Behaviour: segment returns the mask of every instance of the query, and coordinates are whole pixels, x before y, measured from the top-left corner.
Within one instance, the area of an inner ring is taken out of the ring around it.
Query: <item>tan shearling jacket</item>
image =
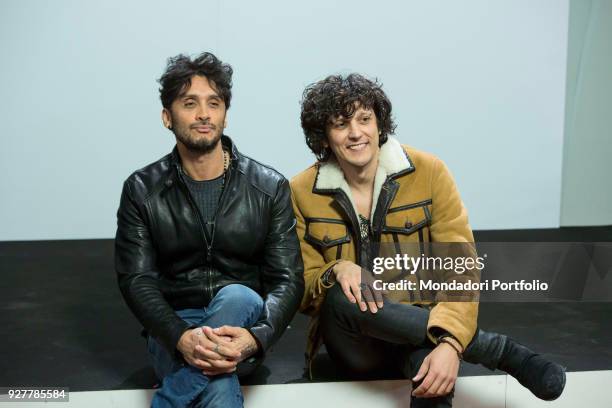
[[[382,244],[395,242],[406,243],[432,242],[469,243],[474,242],[466,211],[451,175],[444,163],[433,155],[400,144],[396,139],[390,137],[380,150],[378,170],[375,177],[372,212],[370,219],[374,239]],[[304,265],[305,292],[300,307],[301,311],[311,316],[307,349],[307,363],[310,364],[321,343],[321,338],[318,328],[318,314],[328,288],[322,281],[323,274],[340,260],[349,260],[363,267],[359,247],[359,223],[349,187],[337,162],[331,159],[325,162],[318,162],[293,178],[290,183],[299,239]],[[431,328],[440,328],[455,336],[465,349],[473,336],[477,326],[478,302],[420,302],[414,299],[396,299],[422,305],[431,309],[428,325],[429,338],[435,341]]]

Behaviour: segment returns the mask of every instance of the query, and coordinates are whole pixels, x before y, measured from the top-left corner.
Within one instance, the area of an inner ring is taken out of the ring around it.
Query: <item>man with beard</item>
[[[237,407],[243,404],[237,373],[247,374],[262,360],[265,352],[281,335],[297,310],[303,291],[303,271],[288,183],[282,175],[240,153],[231,139],[223,134],[231,98],[232,68],[208,52],[193,59],[183,55],[169,59],[168,66],[159,81],[163,124],[176,136],[176,146],[170,154],[134,173],[125,181],[118,213],[115,262],[119,286],[128,305],[145,329],[148,350],[157,376],[162,382],[152,401],[153,407],[178,406]]]

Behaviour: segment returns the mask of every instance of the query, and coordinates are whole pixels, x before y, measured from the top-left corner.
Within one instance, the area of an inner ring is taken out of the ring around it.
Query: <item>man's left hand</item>
[[[440,343],[423,361],[417,374],[412,380],[416,382],[423,379],[422,383],[411,393],[416,397],[431,398],[439,397],[450,393],[454,385],[457,378],[460,362],[455,349],[447,343]]]
[[[207,375],[216,375],[235,371],[235,368],[238,363],[256,353],[258,349],[257,343],[249,331],[241,327],[223,326],[222,327],[213,329],[209,327],[203,327],[202,329],[205,336],[208,340],[217,345],[216,351],[222,359],[221,360],[213,358],[208,360],[207,363],[210,367],[203,370],[203,373]],[[199,344],[196,348],[196,352],[206,359],[211,352]]]

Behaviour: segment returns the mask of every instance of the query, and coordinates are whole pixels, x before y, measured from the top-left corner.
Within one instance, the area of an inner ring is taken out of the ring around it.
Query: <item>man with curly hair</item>
[[[232,68],[209,53],[203,53],[194,59],[181,55],[170,59],[165,72],[159,81],[163,125],[174,133],[177,145],[170,154],[135,172],[125,181],[118,213],[115,262],[120,289],[128,305],[145,329],[148,349],[157,376],[163,382],[151,401],[153,407],[242,407],[243,399],[236,372],[247,374],[262,360],[265,352],[281,335],[296,312],[303,293],[303,272],[290,197],[288,181],[276,171],[240,153],[231,139],[223,133],[231,100]]]
[[[414,294],[400,291],[383,295],[373,288],[368,277],[373,268],[373,262],[383,246],[422,245],[433,243],[456,243],[473,249],[474,240],[465,209],[450,173],[442,161],[432,155],[401,144],[391,136],[396,128],[391,115],[392,105],[379,84],[358,74],[330,76],[307,87],[302,101],[301,122],[307,145],[319,161],[291,180],[293,202],[304,265],[305,291],[300,310],[312,316],[307,353],[307,366],[312,376],[313,360],[320,346],[324,343],[330,357],[345,374],[353,378],[377,378],[400,375],[413,380],[411,407],[450,407],[461,358],[509,373],[541,399],[557,399],[566,383],[564,369],[506,336],[477,329],[478,302],[472,301],[456,302],[446,301],[432,302],[414,298]]]

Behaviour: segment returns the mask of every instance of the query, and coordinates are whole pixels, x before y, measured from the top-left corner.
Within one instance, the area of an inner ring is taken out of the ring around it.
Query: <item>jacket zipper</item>
[[[232,171],[231,170],[231,161],[230,165],[226,171],[223,188],[213,219],[213,227],[211,233],[211,239],[210,243],[207,248],[207,260],[209,263],[212,258],[212,246],[213,246],[216,229],[216,223],[218,216],[219,212],[222,207],[231,178]],[[208,272],[208,289],[212,300],[213,289],[212,286],[212,274],[209,267]]]
[[[176,169],[179,177],[183,191],[186,195],[193,212],[196,214],[196,217],[200,226],[200,231],[202,239],[204,245],[207,249],[207,253],[204,262],[206,266],[205,270],[208,284],[205,288],[206,294],[210,302],[212,299],[212,291],[210,282],[211,280],[211,276],[210,268],[208,264],[211,250],[211,244],[207,241],[205,232],[204,227],[204,223],[201,215],[190,192],[185,183],[183,177],[179,168]]]

